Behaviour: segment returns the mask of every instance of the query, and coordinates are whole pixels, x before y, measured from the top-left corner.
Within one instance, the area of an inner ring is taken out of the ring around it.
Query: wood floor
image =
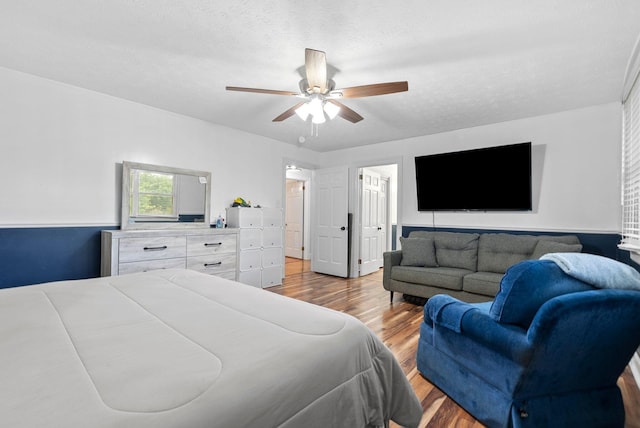
[[[287,258],[284,285],[268,288],[269,291],[316,304],[353,315],[369,327],[391,350],[402,367],[422,404],[424,413],[420,427],[439,428],[455,427],[459,428],[484,427],[417,372],[415,358],[419,333],[419,325],[422,319],[422,307],[402,301],[401,295],[396,294],[393,304],[389,304],[389,293],[382,288],[382,270],[364,277],[352,279],[346,279],[310,272],[308,261],[303,262],[297,259]],[[640,428],[640,391],[628,367],[618,382],[625,402],[626,418],[625,428]],[[398,427],[392,423],[390,427]]]

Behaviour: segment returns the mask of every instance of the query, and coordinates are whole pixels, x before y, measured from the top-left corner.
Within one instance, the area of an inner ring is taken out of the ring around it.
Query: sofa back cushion
[[[541,235],[536,238],[543,241],[549,241],[567,244],[580,244],[579,238],[575,235]]]
[[[583,246],[579,243],[572,244],[541,239],[538,242],[531,256],[532,259],[538,259],[542,256],[549,253],[568,252],[581,252]]]
[[[409,233],[408,237],[411,238],[429,238],[433,239],[438,232],[429,231],[423,230],[417,230]]]
[[[434,267],[438,266],[435,252],[434,241],[432,237],[422,238],[410,238],[400,237],[402,252],[402,258],[400,264],[404,266]]]
[[[475,233],[436,232],[435,232],[434,233],[434,242],[437,262],[439,266],[465,269],[473,271],[477,270],[477,258],[479,234]]]
[[[508,268],[517,263],[524,260],[529,259],[537,244],[539,238],[529,235],[518,235],[503,233],[486,233],[481,235],[479,239],[478,258],[478,271],[484,272],[505,273]]]
[[[490,316],[498,322],[517,325],[523,328],[527,329],[540,307],[547,301],[557,296],[574,292],[594,290],[592,286],[565,274],[557,264],[549,260],[525,260],[509,268],[501,281],[500,290],[496,296],[490,310]]]

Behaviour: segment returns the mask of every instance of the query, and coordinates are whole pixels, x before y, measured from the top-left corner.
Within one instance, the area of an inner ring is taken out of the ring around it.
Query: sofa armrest
[[[383,286],[385,290],[390,290],[391,269],[394,266],[400,265],[402,258],[402,250],[394,250],[396,251],[383,252]]]

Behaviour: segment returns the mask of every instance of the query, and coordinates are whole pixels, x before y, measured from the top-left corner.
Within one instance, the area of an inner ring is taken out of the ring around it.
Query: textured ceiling
[[[401,139],[620,100],[628,60],[640,32],[640,0],[425,0],[391,1],[339,0],[307,1],[119,0],[0,0],[0,66],[6,67],[145,104],[293,144],[304,135],[308,149],[323,151]],[[319,126],[318,137],[310,136],[312,127],[295,116],[276,124],[271,120],[299,101],[294,97],[225,91],[226,85],[297,91],[307,47],[326,51],[331,76],[337,88],[400,80],[409,81],[409,92],[342,101],[365,118],[356,125],[339,118]]]

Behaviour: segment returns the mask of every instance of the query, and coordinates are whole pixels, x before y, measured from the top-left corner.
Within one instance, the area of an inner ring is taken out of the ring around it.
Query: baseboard
[[[640,356],[637,351],[633,356],[629,363],[629,366],[631,370],[633,376],[636,382],[636,384],[640,386]]]

